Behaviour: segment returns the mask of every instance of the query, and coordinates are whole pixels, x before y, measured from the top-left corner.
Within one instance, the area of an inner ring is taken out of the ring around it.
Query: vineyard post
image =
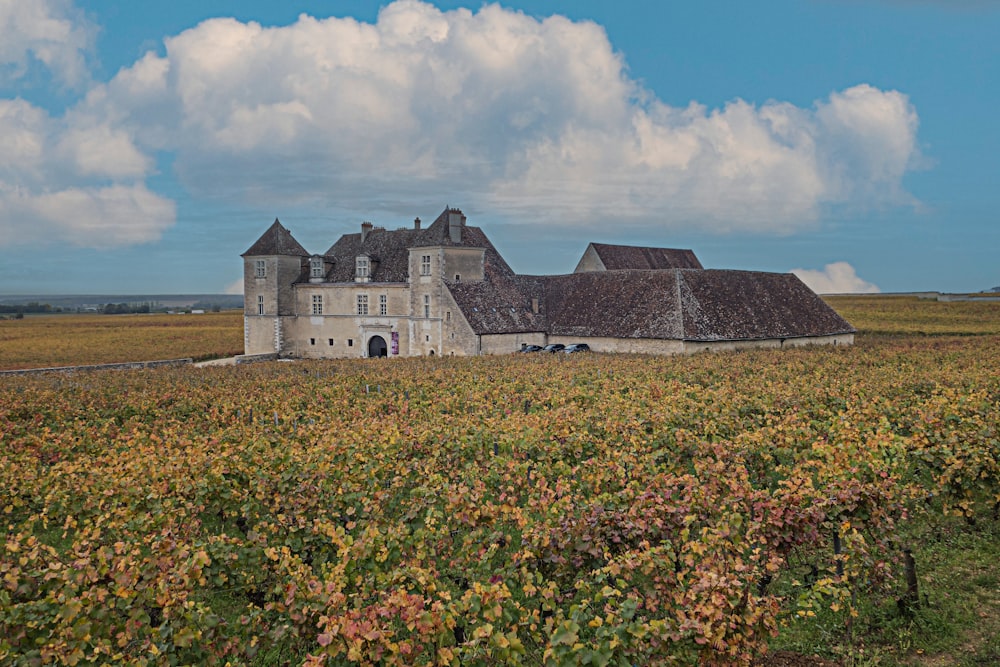
[[[839,533],[839,529],[837,529],[834,534],[833,543],[836,566],[836,573],[838,577],[842,578],[844,573],[843,562],[841,558],[842,548],[841,539]]]
[[[918,582],[916,572],[915,560],[909,548],[904,548],[903,552],[904,560],[904,566],[906,585],[906,592],[903,599],[903,605],[905,609],[910,610],[919,608],[919,599]]]

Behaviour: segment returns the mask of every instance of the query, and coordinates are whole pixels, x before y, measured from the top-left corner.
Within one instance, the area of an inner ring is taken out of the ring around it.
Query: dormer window
[[[355,280],[358,282],[368,282],[370,277],[370,257],[363,255],[356,257],[356,269]]]
[[[323,259],[319,257],[314,257],[310,259],[310,279],[321,279],[325,277],[325,268]]]

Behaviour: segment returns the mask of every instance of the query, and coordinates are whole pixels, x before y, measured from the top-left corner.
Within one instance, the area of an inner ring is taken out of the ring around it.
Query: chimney
[[[414,230],[418,230],[418,232],[421,228],[421,221],[419,217],[414,218]]]
[[[365,221],[361,225],[361,242],[364,243],[368,235],[373,229],[373,223]]]
[[[531,298],[531,307],[532,313],[537,314],[539,313],[539,298]]]
[[[448,216],[448,222],[449,236],[452,243],[461,243],[462,237],[462,228],[464,227],[466,219],[460,210],[456,209],[449,209]]]

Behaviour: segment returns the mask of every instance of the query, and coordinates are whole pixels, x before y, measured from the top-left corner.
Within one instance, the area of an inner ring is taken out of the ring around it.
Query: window
[[[358,294],[357,297],[357,315],[369,315],[369,302],[367,294]]]
[[[310,345],[315,345],[316,338],[310,338]]]
[[[320,258],[312,258],[310,261],[310,276],[313,278],[323,278],[325,274],[324,269],[324,261]]]
[[[257,303],[258,315],[264,315],[264,295],[258,295],[257,299]]]
[[[461,276],[460,278],[460,274],[455,274],[455,282],[460,282]]]
[[[424,295],[424,317],[429,319],[430,315],[430,295]]]
[[[387,295],[383,294],[379,296],[379,315],[383,316],[387,316]]]
[[[431,255],[422,255],[421,260],[420,275],[431,275]]]
[[[312,304],[312,309],[311,311],[313,315],[323,315],[323,296],[319,294],[315,294],[311,296]]]
[[[446,322],[450,322],[451,318],[451,313],[450,311],[446,311]]]
[[[335,339],[332,338],[328,339],[328,344],[329,346],[333,346],[334,344],[334,340]]]
[[[348,347],[353,347],[353,339],[348,339],[347,342]]]
[[[255,274],[256,278],[266,278],[266,264],[265,260],[256,260],[255,265]]]
[[[370,276],[370,262],[368,256],[360,256],[356,258],[356,280],[360,282],[367,282]]]

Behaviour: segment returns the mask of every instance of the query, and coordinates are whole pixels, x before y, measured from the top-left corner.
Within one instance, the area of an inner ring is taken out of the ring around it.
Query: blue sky
[[[1000,45],[1000,2],[908,0],[635,2],[519,1],[493,5],[451,2],[191,1],[137,3],[120,0],[0,0],[0,293],[212,293],[232,290],[241,276],[240,256],[277,216],[311,252],[322,252],[366,219],[390,229],[433,218],[447,205],[460,207],[491,239],[515,270],[525,273],[569,273],[589,241],[693,248],[707,267],[796,272],[818,291],[976,291],[1000,285]]]

